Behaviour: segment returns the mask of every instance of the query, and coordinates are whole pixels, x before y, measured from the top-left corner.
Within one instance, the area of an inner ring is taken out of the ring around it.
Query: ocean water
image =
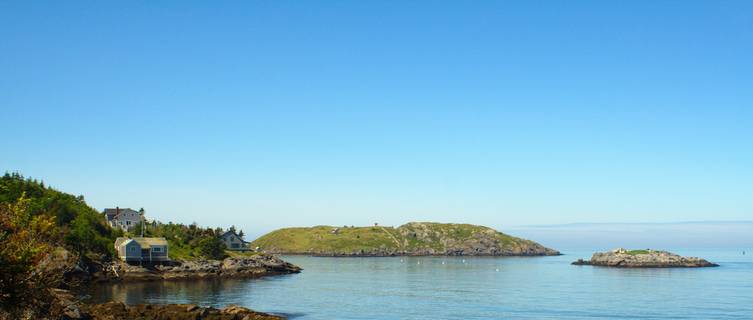
[[[565,250],[565,255],[553,257],[399,257],[373,258],[332,258],[297,256],[282,257],[305,268],[301,274],[270,277],[259,279],[161,282],[107,285],[91,288],[92,301],[116,300],[131,303],[192,303],[218,307],[235,304],[261,311],[285,315],[293,319],[612,319],[753,319],[753,251],[743,255],[742,250],[672,250],[684,255],[699,256],[720,264],[718,268],[674,269],[621,269],[570,265],[576,258],[589,258],[593,250]]]

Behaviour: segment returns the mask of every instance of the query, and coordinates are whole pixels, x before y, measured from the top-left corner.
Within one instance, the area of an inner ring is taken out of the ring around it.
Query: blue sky
[[[0,168],[38,178],[64,191],[84,195],[93,207],[144,207],[149,215],[160,220],[226,226],[234,223],[254,235],[281,226],[325,224],[398,224],[415,220],[479,223],[496,227],[581,222],[655,222],[709,220],[751,220],[753,210],[753,1],[578,1],[486,1],[460,2],[386,1],[90,2],[4,1],[0,3]]]

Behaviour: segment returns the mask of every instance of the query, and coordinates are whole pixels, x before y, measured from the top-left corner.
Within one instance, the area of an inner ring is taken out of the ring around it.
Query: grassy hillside
[[[335,255],[444,255],[448,254],[477,255],[542,255],[557,254],[555,250],[548,249],[534,242],[510,236],[487,227],[467,224],[418,223],[414,222],[396,228],[379,226],[359,227],[344,227],[322,226],[280,229],[267,234],[252,242],[251,246],[270,252],[281,253]]]
[[[331,226],[316,226],[308,228],[285,228],[267,234],[252,242],[251,247],[259,246],[263,249],[277,249],[287,252],[302,253],[310,251],[319,252],[329,251],[334,252],[352,252],[367,248],[381,248],[398,249],[397,243],[391,238],[389,234],[398,235],[393,227],[386,227],[384,232],[380,227],[364,227],[346,228],[340,227],[339,234],[333,234],[332,230],[336,228]]]

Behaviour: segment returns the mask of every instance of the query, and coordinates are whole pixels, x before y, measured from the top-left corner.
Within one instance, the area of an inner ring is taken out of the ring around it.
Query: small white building
[[[228,250],[249,250],[248,245],[247,247],[248,242],[244,241],[238,234],[231,230],[226,232],[220,236],[221,239],[225,244]]]
[[[132,209],[128,208],[121,208],[118,207],[114,208],[106,208],[103,212],[107,220],[111,227],[116,228],[127,230],[133,227],[141,221],[141,217],[144,213],[143,209],[136,211]]]
[[[132,238],[120,237],[115,240],[115,250],[121,260],[128,262],[159,262],[170,261],[168,253],[168,243],[165,238],[137,237]]]

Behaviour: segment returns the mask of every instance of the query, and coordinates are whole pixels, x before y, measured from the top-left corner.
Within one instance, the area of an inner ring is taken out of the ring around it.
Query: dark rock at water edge
[[[243,307],[235,306],[228,306],[222,309],[218,309],[210,307],[202,307],[191,304],[180,304],[158,305],[147,304],[129,305],[125,305],[119,302],[110,302],[101,304],[84,306],[84,314],[94,320],[145,319],[164,320],[179,320],[186,319],[209,320],[274,320],[285,319],[282,317],[254,311]]]
[[[87,320],[176,320],[188,319],[205,320],[276,320],[285,319],[284,317],[258,312],[242,307],[231,305],[221,309],[200,306],[192,304],[170,304],[162,305],[148,304],[126,305],[120,302],[110,302],[98,304],[82,304],[70,291],[55,289],[51,292],[55,298],[51,306],[48,319],[59,319],[72,320],[76,319]]]

